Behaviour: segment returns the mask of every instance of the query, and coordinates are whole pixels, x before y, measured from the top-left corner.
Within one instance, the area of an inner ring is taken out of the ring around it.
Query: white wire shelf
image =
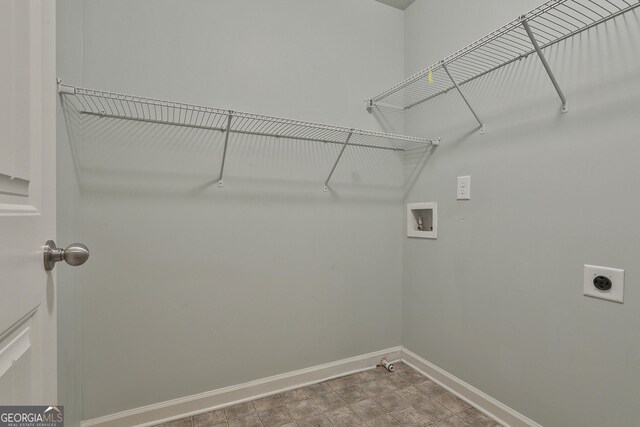
[[[640,0],[551,0],[512,21],[443,59],[408,78],[391,88],[365,101],[370,112],[375,105],[393,107],[404,110],[409,109],[454,89],[460,93],[483,129],[483,123],[466,99],[460,87],[480,77],[532,54],[538,54],[562,101],[563,112],[567,112],[567,101],[544,56],[542,50],[588,29],[635,9],[640,6]]]
[[[177,126],[225,132],[225,139],[222,162],[220,167],[219,186],[223,186],[223,174],[230,134],[239,134],[338,144],[342,146],[339,154],[324,185],[325,191],[346,146],[401,151],[408,149],[424,148],[439,144],[439,139],[430,139],[379,132],[255,114],[150,98],[64,85],[59,81],[58,92],[81,114],[100,117]]]

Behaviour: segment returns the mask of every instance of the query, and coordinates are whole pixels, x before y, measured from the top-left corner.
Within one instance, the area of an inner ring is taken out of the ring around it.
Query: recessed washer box
[[[424,203],[415,203],[407,204],[407,236],[411,237],[435,239],[437,238],[437,203],[433,202],[426,202]]]

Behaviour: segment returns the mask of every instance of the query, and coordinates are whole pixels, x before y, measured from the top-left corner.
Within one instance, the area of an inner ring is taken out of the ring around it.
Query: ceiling
[[[375,0],[379,2],[390,6],[401,10],[404,10],[416,0]]]

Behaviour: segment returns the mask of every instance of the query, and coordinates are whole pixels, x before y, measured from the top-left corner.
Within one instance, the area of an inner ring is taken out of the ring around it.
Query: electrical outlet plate
[[[620,269],[589,265],[584,265],[583,295],[593,297],[620,303],[623,303],[624,285],[624,270]],[[612,283],[611,289],[604,291],[597,289],[593,282],[594,278],[601,275],[609,278]]]
[[[470,200],[470,176],[461,176],[457,178],[457,200]]]

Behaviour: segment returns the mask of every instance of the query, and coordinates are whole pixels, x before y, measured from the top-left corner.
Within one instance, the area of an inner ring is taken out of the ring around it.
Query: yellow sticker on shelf
[[[428,80],[429,84],[433,84],[433,75],[431,70],[429,70],[428,73]]]

